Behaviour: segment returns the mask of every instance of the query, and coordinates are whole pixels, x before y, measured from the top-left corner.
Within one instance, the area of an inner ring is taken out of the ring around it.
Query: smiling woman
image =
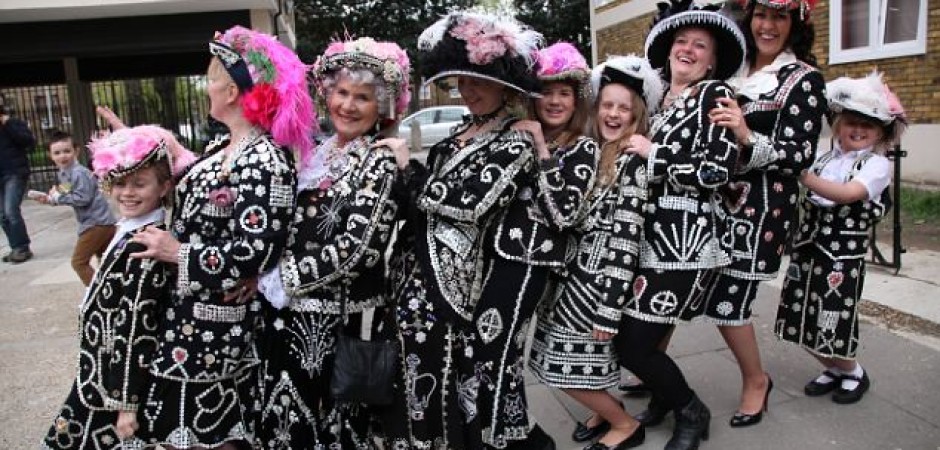
[[[317,155],[306,162],[300,170],[294,220],[290,221],[288,244],[276,267],[262,276],[258,286],[265,299],[266,324],[259,387],[263,404],[257,434],[258,444],[264,448],[373,448],[370,410],[366,405],[337,403],[329,394],[339,334],[358,336],[363,327],[374,340],[386,326],[385,255],[397,218],[398,205],[390,193],[397,173],[394,156],[388,147],[374,142],[394,129],[410,98],[409,81],[410,61],[397,44],[366,39],[332,43],[314,66],[315,83],[337,132],[318,147]]]
[[[650,410],[676,411],[676,426],[667,447],[672,450],[698,448],[699,440],[706,437],[711,413],[692,390],[678,365],[658,346],[678,322],[693,320],[703,314],[701,295],[718,268],[729,263],[730,259],[720,240],[725,225],[717,214],[714,198],[717,189],[727,183],[734,169],[738,149],[729,128],[711,124],[706,113],[723,99],[733,97],[733,91],[722,81],[735,73],[742,64],[745,53],[745,41],[738,28],[730,19],[717,12],[717,6],[696,6],[691,1],[674,0],[669,4],[662,4],[646,42],[646,53],[652,67],[663,70],[670,87],[660,110],[652,119],[649,139],[634,134],[626,150],[647,160],[648,203],[657,206],[646,208],[639,267],[633,282],[632,297],[626,304],[626,315],[615,338],[615,345],[622,364],[651,387],[653,398]]]

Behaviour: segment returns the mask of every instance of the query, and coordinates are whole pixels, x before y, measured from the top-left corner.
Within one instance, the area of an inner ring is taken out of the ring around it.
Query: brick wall
[[[927,53],[923,55],[909,56],[852,63],[847,63],[828,66],[829,44],[829,1],[822,0],[813,15],[817,34],[813,52],[816,56],[827,81],[841,76],[860,77],[866,75],[876,68],[884,73],[885,80],[900,99],[907,112],[911,124],[940,124],[940,55],[940,1],[928,1],[927,34]]]
[[[885,79],[902,101],[912,124],[940,124],[940,0],[928,2],[928,16],[927,51],[925,55],[910,56],[828,66],[829,40],[829,14],[828,1],[820,0],[813,15],[816,32],[814,52],[827,81],[842,76],[861,77],[877,68],[885,73]],[[641,53],[654,14],[651,12],[597,31],[598,62],[603,62],[609,54]],[[596,10],[600,13],[627,1],[619,0]]]
[[[597,40],[596,44],[598,59],[598,63],[605,61],[608,55],[625,55],[631,53],[643,55],[645,41],[653,16],[653,12],[648,13],[597,31]]]

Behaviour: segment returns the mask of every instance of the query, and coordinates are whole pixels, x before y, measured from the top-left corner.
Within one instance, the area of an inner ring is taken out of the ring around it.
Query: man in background
[[[30,250],[30,241],[22,214],[20,209],[30,172],[27,153],[35,146],[35,139],[26,122],[12,116],[12,109],[0,94],[0,201],[3,205],[0,209],[0,224],[8,240],[11,249],[10,253],[2,257],[2,262],[23,263],[34,256]]]

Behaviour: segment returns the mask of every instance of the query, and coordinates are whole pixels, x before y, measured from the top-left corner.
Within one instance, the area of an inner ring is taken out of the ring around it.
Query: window
[[[430,124],[434,122],[434,115],[436,111],[425,111],[415,116],[413,120],[422,125],[426,125]]]
[[[441,109],[440,115],[439,122],[457,122],[461,121],[465,112],[463,108],[451,108]]]
[[[927,0],[833,0],[830,9],[830,64],[835,64],[921,54],[926,53]]]
[[[453,87],[449,89],[449,98],[454,99],[461,98],[459,91],[456,87]]]
[[[422,84],[420,90],[420,100],[430,100],[431,98],[431,85],[424,82],[424,79],[422,79]]]

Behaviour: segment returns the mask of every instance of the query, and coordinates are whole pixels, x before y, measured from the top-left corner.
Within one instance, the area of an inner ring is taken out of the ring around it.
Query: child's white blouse
[[[868,199],[873,200],[878,198],[891,181],[892,175],[892,166],[890,160],[880,154],[873,154],[869,160],[859,169],[852,179],[864,185],[869,195]],[[842,150],[837,141],[831,151],[835,154],[822,169],[819,176],[824,180],[840,183],[846,182],[846,178],[851,174],[855,162],[862,156],[873,151],[872,147],[865,149],[846,152]],[[810,199],[819,206],[834,206],[835,203],[812,192]]]

